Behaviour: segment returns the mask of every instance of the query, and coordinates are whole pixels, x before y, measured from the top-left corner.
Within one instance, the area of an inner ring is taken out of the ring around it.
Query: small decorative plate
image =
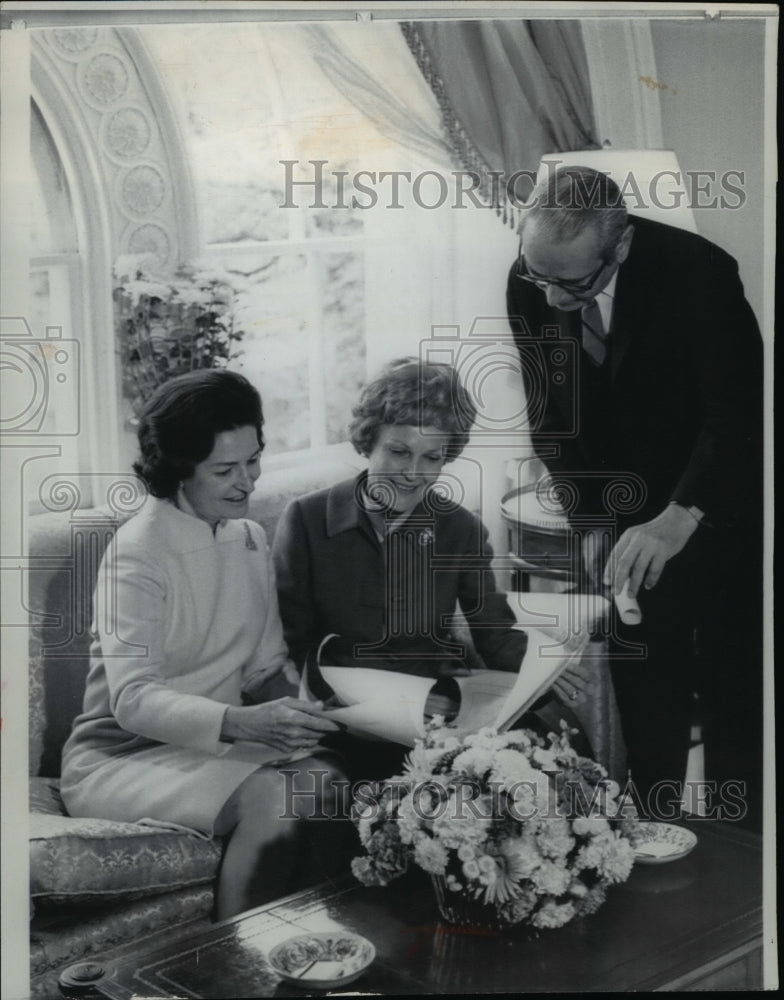
[[[697,836],[687,829],[672,824],[653,822],[641,822],[635,838],[635,861],[644,864],[659,864],[683,858],[691,852],[697,843]]]
[[[374,961],[376,953],[373,944],[365,938],[353,933],[344,931],[302,934],[285,940],[271,949],[268,959],[275,972],[287,981],[307,988],[326,989],[350,983],[359,977]]]

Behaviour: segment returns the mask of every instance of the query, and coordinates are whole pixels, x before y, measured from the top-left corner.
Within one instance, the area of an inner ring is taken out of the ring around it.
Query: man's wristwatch
[[[675,505],[680,506],[689,513],[692,518],[700,525],[705,520],[705,513],[701,509],[694,505],[687,507],[676,500],[671,500],[669,505]]]

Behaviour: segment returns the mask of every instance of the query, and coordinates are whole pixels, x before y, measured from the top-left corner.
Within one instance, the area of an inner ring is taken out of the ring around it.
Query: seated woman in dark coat
[[[433,487],[445,464],[462,453],[477,411],[453,368],[408,358],[391,363],[363,390],[349,431],[356,451],[368,458],[368,469],[355,479],[292,501],[280,519],[273,546],[281,616],[289,652],[301,671],[312,660],[325,637],[337,635],[328,645],[328,661],[334,665],[355,665],[437,678],[469,672],[473,652],[455,638],[450,625],[458,605],[467,621],[475,650],[490,670],[518,671],[527,648],[527,634],[513,628],[516,621],[504,595],[496,590],[488,532],[478,517],[445,496],[443,483]],[[367,744],[358,750],[355,741],[341,740],[352,777],[379,777],[391,774],[402,759],[402,747]]]

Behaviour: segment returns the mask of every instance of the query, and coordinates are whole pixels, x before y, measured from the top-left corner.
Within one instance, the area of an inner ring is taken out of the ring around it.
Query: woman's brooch
[[[258,547],[253,537],[248,523],[245,520],[244,524],[245,538],[245,548],[252,551],[257,551]]]
[[[426,528],[419,532],[418,543],[421,547],[424,547],[432,544],[434,540],[434,534],[431,528]]]

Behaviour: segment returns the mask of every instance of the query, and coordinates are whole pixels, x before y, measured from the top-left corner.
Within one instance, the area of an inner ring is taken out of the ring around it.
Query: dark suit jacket
[[[488,668],[517,671],[526,649],[527,635],[509,628],[516,621],[504,595],[497,593],[490,565],[492,554],[486,530],[478,518],[457,504],[441,504],[431,512],[421,503],[405,523],[387,539],[387,554],[355,497],[360,477],[290,502],[278,523],[273,546],[281,614],[286,642],[300,669],[325,637],[333,632],[341,638],[328,649],[331,662],[378,668],[436,676],[439,662],[466,658],[467,650],[451,636],[450,622],[458,601],[471,629],[474,645]],[[361,656],[356,647],[366,646]]]
[[[508,314],[522,360],[534,448],[554,474],[575,473],[574,484],[579,491],[576,513],[603,513],[602,491],[613,473],[630,473],[642,482],[644,495],[636,510],[625,512],[621,496],[619,524],[639,523],[659,513],[670,500],[699,507],[716,527],[738,525],[761,516],[762,378],[762,346],[757,322],[745,298],[735,260],[717,246],[696,235],[647,220],[631,218],[634,234],[629,256],[619,269],[604,385],[590,394],[580,366],[590,364],[580,352],[581,315],[548,307],[544,292],[510,272],[507,290]],[[602,436],[586,433],[598,398],[604,407]]]

